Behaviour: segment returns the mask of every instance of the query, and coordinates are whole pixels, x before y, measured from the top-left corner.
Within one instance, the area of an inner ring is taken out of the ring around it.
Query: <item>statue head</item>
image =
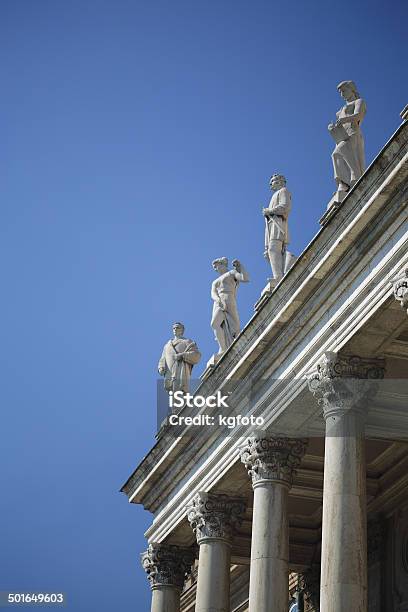
[[[183,336],[185,327],[184,327],[183,323],[179,322],[175,322],[172,327],[173,331],[174,337],[178,338]]]
[[[285,186],[286,186],[286,179],[283,175],[279,174],[273,174],[270,180],[269,184],[272,190],[275,191],[280,189]]]
[[[228,271],[228,260],[226,257],[223,257],[213,260],[212,265],[214,269],[215,270],[220,274],[222,274]]]
[[[337,89],[342,97],[347,101],[351,101],[360,98],[360,95],[355,85],[354,81],[349,80],[347,81],[342,81],[337,85]]]

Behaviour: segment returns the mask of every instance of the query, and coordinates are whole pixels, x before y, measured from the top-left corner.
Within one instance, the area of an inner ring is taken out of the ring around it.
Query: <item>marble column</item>
[[[266,437],[264,438],[249,438],[246,444],[241,450],[241,460],[247,468],[252,480],[254,492],[251,555],[249,597],[249,612],[287,612],[289,596],[289,535],[288,512],[288,494],[292,481],[293,473],[304,455],[306,444],[304,440],[294,440],[283,437]]]
[[[180,608],[180,594],[183,587],[186,576],[190,572],[192,564],[194,560],[194,555],[191,550],[172,545],[158,543],[149,544],[148,550],[141,554],[141,559],[142,565],[146,572],[151,586],[152,594],[151,612],[179,612]]]
[[[195,612],[230,612],[230,558],[233,532],[240,524],[245,508],[245,502],[240,498],[232,498],[225,495],[200,492],[195,497],[187,509],[187,517],[194,532],[199,546],[199,554],[198,573]]]
[[[395,298],[400,302],[402,308],[406,310],[408,315],[408,268],[392,280],[393,289]]]
[[[342,612],[349,610],[356,612],[367,612],[367,522],[365,440],[364,430],[368,403],[377,390],[377,381],[384,376],[384,360],[364,359],[327,352],[318,363],[316,369],[308,376],[309,387],[322,407],[326,425],[323,500],[321,578],[320,609],[326,612]]]

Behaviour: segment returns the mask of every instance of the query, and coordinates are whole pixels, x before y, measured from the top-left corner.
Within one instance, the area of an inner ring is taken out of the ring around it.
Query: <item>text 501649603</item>
[[[43,605],[58,606],[65,606],[67,601],[66,594],[61,592],[54,592],[40,591],[42,592],[0,591],[0,607],[13,606],[20,604],[21,605],[38,605],[45,606]]]

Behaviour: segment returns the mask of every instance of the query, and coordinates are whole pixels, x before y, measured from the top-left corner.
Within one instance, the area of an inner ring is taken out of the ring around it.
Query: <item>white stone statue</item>
[[[228,270],[228,259],[224,257],[213,260],[212,265],[219,275],[217,279],[213,281],[211,289],[211,296],[214,302],[212,315],[211,326],[214,330],[215,338],[219,345],[219,354],[224,353],[238,335],[240,330],[240,323],[236,299],[236,293],[240,282],[249,282],[249,276],[244,267],[237,259],[232,262],[234,270]]]
[[[201,355],[195,342],[184,337],[184,325],[177,321],[173,326],[173,331],[174,337],[165,344],[158,366],[159,375],[164,376],[164,385],[166,390],[175,392],[180,390],[185,393],[189,393],[189,387],[192,369],[194,365],[200,361]]]
[[[344,198],[346,193],[362,175],[365,169],[364,139],[360,127],[366,112],[366,104],[359,94],[353,81],[343,81],[336,87],[346,103],[336,114],[336,122],[329,124],[328,129],[336,143],[332,156],[334,171],[334,177],[337,184],[337,192],[340,201]]]
[[[289,242],[288,217],[291,209],[291,195],[286,186],[286,180],[284,176],[279,174],[274,174],[270,180],[270,186],[273,192],[269,206],[262,211],[265,219],[265,248],[264,255],[269,261],[272,269],[273,279],[278,282],[293,263],[296,258],[286,249]]]

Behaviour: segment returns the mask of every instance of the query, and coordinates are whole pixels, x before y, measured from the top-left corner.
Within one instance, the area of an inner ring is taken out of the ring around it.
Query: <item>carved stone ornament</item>
[[[194,554],[192,550],[172,545],[157,543],[151,543],[148,548],[141,556],[141,562],[144,569],[146,571],[149,582],[152,589],[162,586],[171,586],[181,590],[183,588],[186,577],[190,573],[194,558]]]
[[[383,359],[369,359],[356,356],[347,356],[332,352],[326,352],[318,362],[315,370],[308,375],[308,385],[310,390],[318,400],[323,409],[325,419],[334,412],[339,413],[352,409],[364,411],[366,401],[376,393],[378,386],[378,381],[384,377],[385,363]]]
[[[266,481],[282,481],[286,484],[291,485],[293,476],[305,452],[307,443],[304,439],[293,439],[285,437],[277,436],[276,437],[254,438],[249,438],[240,451],[241,460],[247,469],[252,481],[254,487]]]
[[[406,269],[398,276],[392,280],[392,284],[394,289],[394,293],[395,299],[399,301],[402,308],[406,309],[408,315],[408,269]]]
[[[240,498],[233,498],[226,495],[200,492],[193,499],[191,503],[187,508],[187,517],[190,524],[195,533],[198,545],[205,539],[221,539],[230,542],[234,532],[240,525],[242,521],[242,516],[245,511],[245,502]]]

